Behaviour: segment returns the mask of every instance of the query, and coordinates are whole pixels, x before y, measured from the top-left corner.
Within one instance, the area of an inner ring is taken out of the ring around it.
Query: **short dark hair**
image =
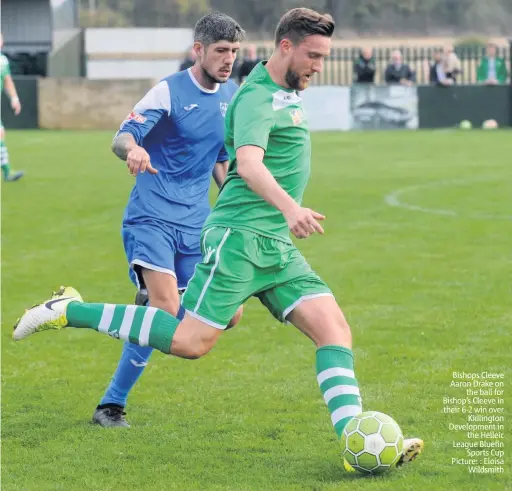
[[[237,42],[241,42],[245,36],[245,32],[235,20],[229,16],[220,12],[212,12],[199,19],[194,28],[194,41],[207,46],[220,41]]]
[[[294,45],[300,44],[307,36],[314,35],[321,35],[331,37],[333,34],[335,24],[333,18],[328,14],[321,14],[311,9],[305,8],[296,8],[289,11],[281,17],[276,29],[275,36],[275,42],[276,46],[285,38],[290,39]]]

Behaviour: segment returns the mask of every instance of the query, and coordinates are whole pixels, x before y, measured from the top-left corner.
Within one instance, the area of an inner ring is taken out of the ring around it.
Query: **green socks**
[[[1,141],[0,142],[0,159],[1,169],[3,176],[4,180],[5,179],[9,176],[10,172],[9,160],[7,148],[3,140]]]
[[[80,328],[89,328],[109,335],[116,338],[141,346],[150,346],[166,354],[170,353],[172,338],[180,321],[166,312],[156,308],[131,305],[119,305],[96,303],[71,302],[66,308],[66,316],[69,326]]]
[[[68,325],[78,328],[89,328],[116,338],[142,346],[149,346],[169,355],[173,337],[177,327],[181,321],[164,311],[156,308],[131,305],[115,305],[111,304],[71,302],[67,307],[66,314]],[[353,356],[351,349],[333,345],[320,347],[316,353],[316,361],[317,379],[322,393],[331,415],[332,423],[338,436],[340,438],[344,428],[351,418],[363,412],[359,389],[354,373]]]
[[[319,348],[316,353],[316,363],[317,379],[322,393],[331,415],[331,420],[337,435],[341,437],[344,428],[351,419],[362,412],[362,405],[358,385],[354,373],[353,354],[350,349],[339,346],[330,345]]]

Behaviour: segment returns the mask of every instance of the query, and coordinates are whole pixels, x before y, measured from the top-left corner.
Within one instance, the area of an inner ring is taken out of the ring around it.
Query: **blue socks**
[[[117,368],[104,396],[99,405],[113,404],[125,407],[128,395],[147,365],[149,359],[153,350],[150,346],[142,347],[128,342],[124,344],[121,358]]]

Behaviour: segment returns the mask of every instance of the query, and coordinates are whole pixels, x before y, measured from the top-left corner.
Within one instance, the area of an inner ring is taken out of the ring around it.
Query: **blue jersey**
[[[129,225],[140,223],[152,223],[164,226],[171,226],[185,233],[199,233],[210,211],[208,192],[215,163],[229,160],[224,147],[224,118],[229,103],[238,87],[232,80],[218,86],[213,90],[208,90],[200,86],[189,69],[172,75],[163,80],[145,95],[122,124],[119,133],[127,132],[134,136],[135,142],[148,152],[152,166],[158,170],[158,174],[139,173],[126,208],[123,223]]]

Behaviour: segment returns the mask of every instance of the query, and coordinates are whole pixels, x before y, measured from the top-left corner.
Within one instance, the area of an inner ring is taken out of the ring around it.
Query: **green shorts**
[[[252,296],[257,296],[275,318],[284,322],[288,314],[304,300],[320,296],[332,296],[332,292],[311,268],[297,248],[292,244],[243,230],[220,227],[212,227],[203,231],[201,241],[203,261],[197,265],[181,302],[189,314],[216,328],[224,329],[233,317],[240,305],[244,304]]]

